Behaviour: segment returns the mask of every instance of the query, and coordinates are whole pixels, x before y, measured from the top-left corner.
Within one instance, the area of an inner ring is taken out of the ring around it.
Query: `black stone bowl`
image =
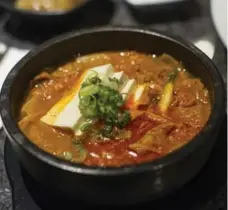
[[[139,202],[152,200],[166,195],[177,190],[192,179],[200,170],[207,160],[217,137],[222,122],[225,115],[225,102],[224,85],[220,75],[212,61],[201,51],[187,42],[179,41],[166,35],[151,31],[133,28],[115,28],[99,28],[70,33],[57,37],[30,51],[11,71],[4,82],[0,97],[0,103],[1,107],[0,112],[3,122],[5,131],[24,168],[40,183],[51,188],[64,193],[70,197],[84,200],[92,203],[107,204],[131,204]],[[176,151],[168,155],[157,160],[141,164],[115,168],[89,167],[82,164],[71,163],[53,156],[41,150],[27,138],[22,133],[17,124],[17,116],[20,105],[28,87],[29,81],[45,67],[55,64],[74,55],[80,54],[82,55],[102,51],[110,51],[130,50],[135,50],[141,52],[154,54],[168,53],[178,60],[182,61],[186,67],[193,74],[201,79],[209,90],[212,104],[212,112],[206,125],[198,135],[190,142]]]

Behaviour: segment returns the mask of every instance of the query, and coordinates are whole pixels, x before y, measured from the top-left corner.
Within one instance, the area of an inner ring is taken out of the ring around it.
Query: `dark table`
[[[227,53],[226,48],[224,47],[217,34],[212,23],[208,0],[192,0],[187,4],[179,8],[175,11],[170,11],[161,16],[157,15],[152,15],[146,12],[143,14],[134,10],[120,0],[111,1],[107,0],[97,0],[88,8],[86,12],[72,19],[71,23],[60,27],[47,27],[42,28],[35,24],[25,23],[17,18],[11,17],[3,12],[0,16],[0,40],[12,46],[15,46],[21,48],[31,48],[41,43],[47,39],[61,33],[74,29],[78,29],[88,27],[108,25],[137,26],[153,29],[180,36],[185,39],[191,42],[205,35],[209,35],[213,37],[216,45],[216,50],[214,59],[213,59],[223,77],[225,84],[227,84],[227,59],[226,61]],[[5,140],[3,131],[0,131],[0,210],[5,210],[12,209],[11,191],[4,165],[4,146]],[[220,204],[222,207],[211,209],[221,210],[225,209],[225,204]],[[226,201],[219,198],[221,203]],[[226,158],[224,155],[224,163],[226,162]],[[214,202],[213,199],[207,202]]]

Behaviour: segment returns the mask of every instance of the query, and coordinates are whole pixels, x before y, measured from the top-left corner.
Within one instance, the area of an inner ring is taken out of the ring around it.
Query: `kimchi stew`
[[[27,94],[20,109],[19,126],[23,133],[35,144],[43,150],[53,155],[66,160],[91,166],[114,167],[151,161],[160,157],[164,156],[188,143],[199,133],[208,120],[211,110],[211,105],[208,91],[200,79],[190,74],[183,64],[167,54],[157,55],[150,55],[132,51],[124,51],[122,52],[106,52],[77,57],[64,64],[54,68],[45,68],[32,80]]]

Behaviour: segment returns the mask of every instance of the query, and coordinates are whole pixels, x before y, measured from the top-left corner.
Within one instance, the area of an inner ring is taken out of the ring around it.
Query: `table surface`
[[[74,28],[79,29],[85,27],[107,25],[138,26],[153,29],[180,36],[185,39],[192,42],[206,35],[213,37],[216,48],[214,60],[224,80],[225,84],[227,83],[227,59],[226,61],[227,54],[226,50],[218,37],[211,19],[211,15],[209,9],[209,0],[199,0],[191,1],[191,4],[188,4],[187,9],[183,8],[179,13],[171,14],[167,17],[152,19],[154,18],[145,18],[145,13],[143,18],[136,14],[121,0],[115,0],[111,1],[107,0],[100,4],[95,4],[93,10],[88,14],[82,15],[81,19],[76,21]],[[33,47],[54,35],[73,29],[55,30],[51,30],[43,36],[43,34],[35,33],[37,27],[27,27],[20,23],[20,21],[13,19],[8,19],[8,15],[0,14],[0,40],[8,44],[21,48],[29,48]],[[1,130],[0,135],[0,210],[8,210],[12,209],[11,192],[9,182],[5,170],[3,153],[5,137],[4,139],[4,134]]]

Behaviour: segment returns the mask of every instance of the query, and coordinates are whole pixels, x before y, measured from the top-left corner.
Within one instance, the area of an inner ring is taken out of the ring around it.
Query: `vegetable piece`
[[[79,108],[80,111],[83,116],[89,119],[92,119],[97,117],[98,113],[96,98],[92,96],[87,96],[85,97],[80,97]]]
[[[119,128],[115,133],[115,139],[119,139],[126,140],[131,138],[132,136],[132,132],[130,130],[122,129],[120,130]]]
[[[163,89],[161,96],[161,98],[158,105],[161,112],[164,113],[166,112],[172,100],[174,85],[174,83],[178,73],[178,70],[176,70],[172,72],[169,76],[169,78]]]
[[[51,79],[51,75],[50,74],[46,72],[43,72],[38,75],[31,81],[30,86],[33,87],[38,84]]]
[[[165,113],[167,110],[170,104],[172,99],[173,89],[173,85],[170,81],[169,83],[167,83],[164,87],[162,94],[161,99],[159,103],[159,107],[161,112]]]
[[[82,97],[83,96],[87,96],[95,94],[99,91],[99,87],[96,85],[91,84],[91,85],[86,86],[81,89],[80,92],[80,96]]]
[[[167,134],[170,130],[174,128],[175,124],[171,122],[167,122],[167,123],[159,125],[153,128],[149,131],[141,138],[136,142],[132,144],[129,145],[129,148],[136,152],[136,153],[141,154],[148,152],[154,152],[158,154],[162,154],[163,152],[169,150],[167,149],[169,144],[169,143],[167,140]]]
[[[150,101],[149,93],[150,87],[149,89],[149,85],[148,83],[144,83],[144,84],[138,86],[135,92],[134,99],[134,101],[135,105],[133,106],[139,107],[141,105],[148,105]]]
[[[113,126],[111,125],[105,125],[101,131],[102,135],[106,137],[111,137],[111,133],[113,129]]]
[[[78,158],[75,160],[78,162],[82,162],[87,158],[88,152],[84,147],[83,144],[77,141],[76,141],[72,143],[74,144],[74,145],[78,154]]]
[[[62,98],[53,106],[51,108],[40,120],[48,125],[72,130],[78,133],[81,121],[83,117],[81,113],[79,108],[80,96],[79,92],[81,88],[81,84],[85,82],[89,82],[84,85],[95,85],[100,82],[95,80],[102,80],[102,82],[106,78],[111,74],[113,74],[113,65],[109,64],[99,66],[90,68],[81,73],[77,80],[72,83],[73,86],[68,90],[67,89]],[[88,96],[84,96],[86,102],[91,102],[95,104],[92,97]],[[88,113],[92,117],[94,117],[94,113],[89,112],[91,110],[86,110]],[[96,111],[96,107],[93,107],[93,111]],[[85,95],[88,95],[87,91],[85,91]],[[72,82],[75,78],[73,76]],[[66,81],[65,79],[62,80]],[[58,87],[59,90],[59,84]],[[77,130],[74,129],[77,128]]]
[[[63,153],[63,157],[67,160],[72,160],[73,156],[71,152],[66,151],[64,152]]]
[[[116,78],[114,76],[113,78],[109,77],[109,81],[112,82],[116,83],[118,86],[122,84],[123,83]]]
[[[91,122],[87,122],[83,123],[80,127],[80,130],[83,132],[89,130],[91,128],[92,124]]]
[[[143,136],[150,130],[160,124],[160,123],[157,119],[150,116],[146,113],[144,113],[138,116],[128,124],[127,129],[131,131],[132,133],[131,137],[131,141],[132,143],[137,141]]]
[[[129,121],[130,123],[131,117],[129,111],[124,111],[124,112],[118,115],[118,118],[117,127],[123,129],[128,123]]]

